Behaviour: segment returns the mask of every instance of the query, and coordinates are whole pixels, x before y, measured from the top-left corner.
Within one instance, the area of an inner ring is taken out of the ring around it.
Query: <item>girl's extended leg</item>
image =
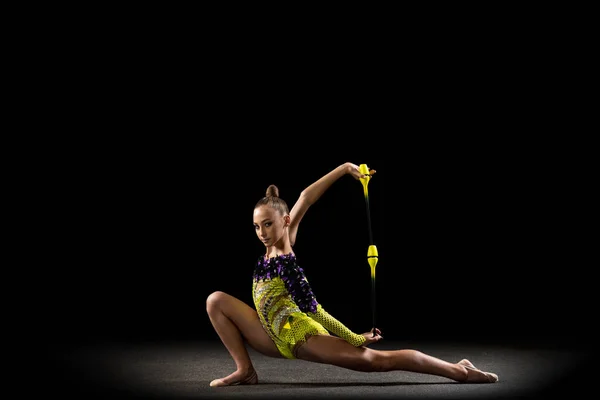
[[[244,341],[257,351],[271,357],[282,357],[278,349],[263,328],[256,311],[240,300],[223,292],[217,291],[208,296],[206,303],[209,318],[221,340],[231,355],[237,367],[236,371],[226,377],[212,381],[210,386],[223,386],[239,384],[252,384],[257,383],[258,379],[247,350]]]
[[[498,380],[497,375],[476,369],[468,360],[462,360],[457,363],[451,363],[434,357],[415,350],[408,349],[404,350],[378,350],[365,347],[356,347],[340,338],[333,336],[313,335],[297,351],[297,358],[309,361],[334,365],[353,370],[367,372],[381,372],[399,370],[442,376],[460,382],[494,383]]]

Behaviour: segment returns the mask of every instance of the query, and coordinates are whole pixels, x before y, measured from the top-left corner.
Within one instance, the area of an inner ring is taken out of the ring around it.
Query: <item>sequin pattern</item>
[[[305,276],[303,269],[299,266],[295,255],[291,254],[285,254],[267,259],[263,257],[260,258],[255,269],[253,278],[255,282],[267,280],[277,277],[281,278],[284,283],[287,290],[298,307],[303,312],[316,312],[318,303],[314,294]]]

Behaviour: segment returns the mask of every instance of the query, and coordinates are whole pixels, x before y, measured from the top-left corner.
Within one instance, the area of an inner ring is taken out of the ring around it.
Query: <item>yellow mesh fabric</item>
[[[364,344],[366,340],[364,336],[353,332],[323,309],[323,308],[319,303],[316,313],[308,313],[306,314],[318,322],[330,332],[331,332],[337,336],[344,339],[355,346],[360,346]]]
[[[309,317],[304,313],[294,313],[288,316],[286,323],[282,326],[279,338],[288,345],[285,346],[285,356],[289,358],[297,358],[296,353],[298,349],[310,336],[319,334],[324,335],[329,335],[326,329],[317,322]]]
[[[305,313],[300,310],[287,291],[284,283],[278,276],[271,279],[253,283],[253,299],[260,320],[265,330],[274,342],[283,356],[291,359],[296,358],[296,350],[312,335],[327,335],[331,332],[344,339],[355,346],[360,346],[366,341],[365,337],[354,333],[325,311],[319,303],[316,313]]]
[[[306,341],[309,336],[317,334],[328,334],[327,330],[300,310],[288,293],[282,280],[278,277],[269,280],[253,283],[253,299],[260,320],[265,330],[274,342],[282,355],[287,358],[294,359],[298,347]]]

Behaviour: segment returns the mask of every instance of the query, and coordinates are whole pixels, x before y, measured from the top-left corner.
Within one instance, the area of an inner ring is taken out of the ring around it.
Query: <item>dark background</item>
[[[377,141],[375,137],[353,143],[349,152],[320,140],[284,143],[273,135],[255,135],[249,140],[231,137],[189,140],[105,141],[79,147],[53,165],[54,182],[43,191],[48,200],[38,207],[42,220],[40,256],[55,267],[43,269],[34,294],[51,342],[73,342],[217,339],[206,313],[205,302],[209,294],[220,289],[251,305],[251,276],[255,261],[265,251],[252,229],[252,209],[270,184],[276,184],[291,207],[304,188],[346,160],[378,170],[369,187],[373,237],[378,249],[376,323],[387,339],[444,340],[530,346],[586,346],[591,338],[591,278],[581,250],[589,240],[572,224],[582,211],[573,206],[579,189],[564,172],[559,154],[545,154],[541,142],[516,145],[497,141],[424,140],[419,143]],[[308,212],[300,226],[295,250],[321,305],[356,333],[371,329],[370,270],[366,260],[368,237],[365,203],[360,183],[345,175]]]
[[[11,104],[18,109],[21,147],[7,147],[7,155],[17,155],[4,174],[19,181],[18,190],[5,195],[22,201],[15,235],[24,246],[16,263],[26,287],[6,307],[20,310],[31,335],[49,345],[123,341],[218,339],[205,312],[206,297],[215,290],[224,290],[251,305],[251,275],[255,260],[264,252],[251,227],[251,210],[268,185],[275,182],[291,205],[302,189],[342,162],[366,163],[379,171],[370,186],[374,235],[380,256],[377,272],[377,323],[386,339],[481,342],[511,346],[595,349],[596,283],[594,210],[591,193],[597,179],[591,167],[597,156],[587,139],[590,104],[579,92],[589,87],[585,67],[561,29],[532,29],[532,35],[503,26],[486,35],[490,20],[484,15],[482,27],[464,23],[464,35],[434,35],[430,41],[403,41],[401,55],[385,41],[317,38],[324,48],[288,36],[283,46],[257,46],[250,35],[234,35],[223,44],[211,29],[204,39],[185,42],[181,30],[175,40],[165,40],[165,30],[144,29],[142,36],[116,33],[107,43],[107,29],[96,29],[97,40],[65,27],[62,37],[38,35],[37,62],[22,64],[26,76]],[[347,177],[336,183],[310,211],[301,224],[296,251],[321,304],[357,333],[371,328],[370,281],[366,255],[368,237],[361,185]],[[569,389],[590,377],[590,368],[583,379],[576,373]],[[10,293],[13,280],[4,282]]]

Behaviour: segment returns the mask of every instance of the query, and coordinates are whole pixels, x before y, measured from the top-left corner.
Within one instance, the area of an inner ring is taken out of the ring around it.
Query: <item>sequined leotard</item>
[[[287,358],[295,359],[298,348],[312,335],[328,335],[332,333],[344,339],[355,346],[361,346],[366,340],[365,336],[354,333],[325,311],[317,301],[305,276],[303,269],[298,265],[296,255],[289,253],[270,258],[260,257],[253,274],[253,299],[260,320],[264,328],[276,345],[282,355]]]

